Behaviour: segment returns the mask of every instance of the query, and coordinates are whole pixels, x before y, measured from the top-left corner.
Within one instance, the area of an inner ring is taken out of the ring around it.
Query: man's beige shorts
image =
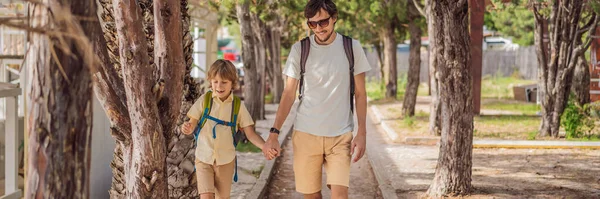
[[[330,186],[332,185],[349,186],[351,153],[350,152],[351,142],[353,138],[352,131],[336,137],[328,137],[318,136],[298,131],[294,131],[292,136],[293,148],[293,166],[295,175],[296,191],[305,194],[311,194],[321,191],[322,173],[322,169],[324,165],[327,178],[327,185]]]
[[[214,163],[213,165],[207,164],[196,160],[196,166],[197,186],[199,194],[211,193],[215,193],[215,198],[222,199],[229,199],[232,183],[233,173],[234,175],[235,160],[227,164],[218,166]]]

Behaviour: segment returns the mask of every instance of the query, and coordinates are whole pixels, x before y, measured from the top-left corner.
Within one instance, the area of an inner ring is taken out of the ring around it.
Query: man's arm
[[[287,77],[286,84],[284,88],[273,126],[276,129],[280,130],[290,111],[295,100],[296,96],[296,91],[299,81],[300,80],[291,77]],[[280,152],[280,148],[278,140],[278,134],[274,133],[270,133],[268,138],[265,144],[265,149],[276,149]]]
[[[355,82],[355,97],[356,111],[358,123],[358,129],[356,137],[352,140],[351,154],[354,154],[356,151],[356,155],[352,162],[356,162],[361,159],[364,154],[366,146],[366,123],[367,101],[367,96],[365,86],[365,73],[361,73],[354,76]]]
[[[285,86],[282,95],[279,106],[277,111],[275,120],[273,126],[275,128],[279,130],[280,130],[287,117],[288,116],[296,97],[296,92],[299,81],[300,80],[294,79],[296,78],[287,77]]]

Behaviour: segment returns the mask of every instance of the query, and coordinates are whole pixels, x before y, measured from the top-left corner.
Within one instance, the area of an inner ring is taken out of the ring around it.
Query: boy
[[[240,100],[235,98],[232,93],[232,89],[237,85],[237,72],[233,64],[226,60],[218,60],[212,64],[208,72],[208,79],[211,85],[211,91],[207,92],[196,101],[187,114],[190,120],[182,125],[182,132],[189,135],[195,130],[199,122],[203,117],[206,118],[204,125],[200,129],[196,139],[197,145],[195,152],[196,161],[195,162],[197,179],[198,191],[202,199],[209,198],[229,198],[234,170],[237,178],[235,142],[232,133],[232,128],[236,131],[238,126],[243,129],[249,141],[261,149],[268,160],[272,159],[277,155],[277,151],[263,149],[264,141],[254,130],[254,123],[248,111],[243,103],[239,103],[239,112],[236,119],[232,119],[234,100]],[[204,107],[206,99],[211,99],[211,107]],[[206,115],[204,115],[204,110],[208,110]]]

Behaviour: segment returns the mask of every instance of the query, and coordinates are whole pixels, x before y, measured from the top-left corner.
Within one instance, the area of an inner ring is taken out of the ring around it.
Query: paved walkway
[[[267,163],[267,161],[261,153],[242,153],[238,152],[238,182],[232,184],[231,199],[240,199],[247,198],[249,194],[254,187],[258,179],[261,172],[264,168]],[[256,132],[262,136],[265,140],[268,136],[270,127],[273,125],[274,120],[278,105],[276,104],[265,104],[265,120],[259,120],[255,122]]]

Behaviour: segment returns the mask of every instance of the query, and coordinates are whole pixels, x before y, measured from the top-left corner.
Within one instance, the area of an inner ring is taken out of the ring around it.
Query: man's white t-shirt
[[[311,45],[309,55],[305,67],[303,94],[302,100],[297,110],[297,114],[294,126],[295,130],[319,136],[334,137],[353,131],[354,127],[353,118],[350,108],[350,80],[349,63],[343,45],[343,39],[341,34],[337,34],[335,39],[330,45],[320,45],[315,42],[314,35],[309,36]],[[301,57],[301,43],[299,41],[293,45],[287,60],[283,74],[299,80],[301,75],[300,63]],[[354,76],[365,72],[371,69],[363,49],[358,40],[353,40],[352,44],[354,57]]]

